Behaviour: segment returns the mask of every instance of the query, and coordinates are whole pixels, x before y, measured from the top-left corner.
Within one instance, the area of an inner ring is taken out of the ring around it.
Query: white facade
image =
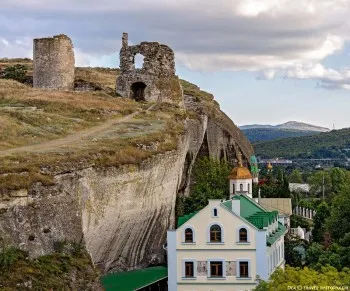
[[[228,201],[210,200],[208,205],[188,220],[177,229],[168,231],[168,241],[167,245],[168,255],[168,281],[169,291],[185,290],[189,291],[202,290],[228,291],[243,290],[251,290],[256,287],[258,276],[265,281],[277,267],[284,267],[284,233],[274,240],[271,246],[267,246],[269,234],[273,235],[279,226],[277,218],[266,227],[260,229],[240,216],[241,208],[240,200],[233,199]],[[251,200],[255,207],[260,207],[262,212],[266,211],[251,199],[245,196],[248,200],[242,201],[249,204]],[[213,238],[217,239],[216,233],[220,233],[218,241],[213,242]]]

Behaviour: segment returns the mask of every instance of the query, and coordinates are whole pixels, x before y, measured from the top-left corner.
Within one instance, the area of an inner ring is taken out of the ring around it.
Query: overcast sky
[[[182,78],[192,82],[213,93],[224,111],[239,125],[257,123],[274,124],[295,120],[328,127],[350,127],[350,0],[162,0],[49,0],[1,0],[0,17],[0,57],[32,57],[32,39],[64,33],[71,37],[75,46],[76,64],[82,66],[104,66],[115,67],[119,65],[118,58],[122,32],[128,32],[130,44],[142,41],[159,41],[175,49],[177,74]]]

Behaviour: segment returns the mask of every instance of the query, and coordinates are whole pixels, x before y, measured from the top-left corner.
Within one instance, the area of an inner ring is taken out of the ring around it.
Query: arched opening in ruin
[[[145,92],[146,84],[145,84],[142,82],[136,82],[131,85],[132,96],[131,96],[134,100],[139,101],[145,101]]]
[[[136,69],[141,69],[143,68],[144,60],[144,56],[142,54],[138,53],[134,56],[134,65]]]

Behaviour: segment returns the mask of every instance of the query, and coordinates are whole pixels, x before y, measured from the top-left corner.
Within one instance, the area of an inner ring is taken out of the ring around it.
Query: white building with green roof
[[[242,192],[236,190],[243,187],[231,187],[231,199],[226,201],[216,200],[210,200],[208,205],[199,211],[179,218],[177,229],[168,231],[167,238],[168,266],[168,283],[169,291],[184,290],[190,291],[213,290],[217,291],[231,290],[251,290],[256,287],[258,277],[265,280],[279,267],[284,268],[284,236],[288,229],[278,221],[278,211],[267,211],[250,197],[249,189],[244,187]],[[242,176],[236,178],[230,175],[230,185],[242,180]],[[246,172],[235,168],[232,173]]]

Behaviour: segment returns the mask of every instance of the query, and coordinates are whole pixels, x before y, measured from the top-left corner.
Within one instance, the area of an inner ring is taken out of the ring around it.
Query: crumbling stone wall
[[[128,34],[123,32],[122,43],[122,47],[120,51],[120,63],[121,75],[117,78],[116,90],[117,94],[127,98],[132,98],[138,101],[168,102],[180,104],[183,104],[183,92],[178,78],[175,74],[175,58],[173,50],[165,45],[154,42],[142,42],[138,45],[128,46]],[[144,56],[143,66],[139,69],[135,68],[135,57],[138,53]]]
[[[65,35],[57,35],[57,36],[46,38],[34,39],[33,50],[33,87],[38,88],[62,90],[74,90],[74,81],[75,61],[73,47],[71,39]]]

